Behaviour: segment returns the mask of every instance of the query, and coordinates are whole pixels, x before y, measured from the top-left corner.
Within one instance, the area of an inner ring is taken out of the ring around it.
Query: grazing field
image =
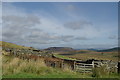
[[[79,53],[74,52],[76,53],[74,54],[69,54],[68,52],[68,56],[66,52],[66,54],[61,54],[67,57],[79,59],[84,60],[92,59],[101,60],[109,60],[118,61],[118,52],[94,52],[96,51],[91,52],[90,50],[90,52],[86,51],[88,52],[85,52],[81,51],[83,52],[79,51]]]
[[[75,60],[77,59],[66,57],[68,56],[58,55],[60,54],[55,54],[53,55],[57,58],[70,60]]]

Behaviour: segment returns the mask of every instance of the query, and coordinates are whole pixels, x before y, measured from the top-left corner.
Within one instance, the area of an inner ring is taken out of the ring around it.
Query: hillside
[[[58,53],[61,55],[71,58],[79,59],[84,60],[92,59],[101,60],[109,60],[118,61],[119,56],[118,55],[118,50],[117,52],[118,48],[111,48],[113,49],[99,50],[100,51],[96,50],[98,51],[88,50],[78,50],[74,51],[64,52]]]
[[[69,47],[52,47],[45,49],[36,51],[36,49],[34,52],[33,48],[32,50],[28,50],[32,48],[29,47],[26,47],[18,45],[11,43],[0,41],[0,46],[2,46],[4,48],[13,48],[17,49],[15,48],[22,49],[24,50],[21,50],[21,53],[25,52],[28,53],[34,53],[44,56],[51,56],[50,52],[51,53],[55,54],[55,53],[71,58],[80,59],[84,60],[91,59],[108,60],[112,60],[117,61],[118,59],[118,51],[117,53],[118,48],[115,48],[103,50],[96,51],[88,50],[75,50]]]
[[[75,51],[73,48],[67,47],[50,47],[46,49],[43,50],[45,50],[55,52],[64,52]]]
[[[0,42],[0,47],[1,45],[4,49],[4,47],[6,48],[10,48],[23,49],[29,49],[31,47],[26,47],[15,44],[7,42],[1,41]]]
[[[72,55],[85,53],[95,52],[96,51],[88,50],[75,50],[67,52],[62,52],[58,54],[65,55]]]
[[[59,58],[67,60],[77,60],[77,59],[81,60],[94,59],[111,60],[115,60],[117,57],[117,53],[113,53],[105,52],[107,53],[93,51],[89,50],[75,50],[71,48],[65,47],[55,47],[47,48],[45,52],[45,50],[40,50],[28,49],[31,47],[26,47],[17,45],[12,43],[4,42],[1,41],[1,47],[4,47],[9,49],[13,51],[9,53],[15,54],[13,52],[14,50],[14,52],[18,50],[19,53],[14,55],[15,56],[4,55],[6,54],[1,55],[2,58],[3,76],[1,77],[6,78],[22,78],[20,77],[27,78],[93,78],[93,73],[87,74],[87,73],[83,75],[83,73],[75,72],[77,71],[72,71],[69,66],[67,66],[62,69],[55,67],[48,66],[47,64],[50,64],[51,66],[51,60],[53,66],[53,61],[57,60],[55,58]],[[71,55],[64,56],[62,55],[56,54],[52,55],[52,56],[56,56],[54,57],[54,60],[50,58],[51,56],[51,55],[47,55],[51,53],[47,52],[48,50],[53,52],[54,53],[60,52],[61,53],[71,53]],[[44,56],[40,58],[37,56],[36,55]],[[4,53],[8,54],[9,52],[4,51]],[[48,60],[49,63],[46,63],[46,60]],[[27,54],[22,54],[24,53],[29,53]],[[28,54],[31,53],[31,55]],[[48,54],[44,54],[47,53],[49,53]],[[33,54],[37,54],[35,55]],[[14,49],[11,49],[12,48]],[[55,52],[56,51],[58,52]],[[115,55],[112,55],[113,54]]]
[[[118,52],[119,49],[120,51],[120,47],[116,47],[114,48],[101,50],[96,50],[99,52]]]
[[[43,50],[39,50],[31,47],[27,47],[15,44],[1,41],[1,45],[2,49],[4,55],[10,55],[10,53],[5,54],[7,53],[5,52],[10,52],[11,50],[11,54],[17,53],[18,54],[32,54],[35,55],[33,54],[39,55],[45,57],[46,56],[47,57],[51,57],[51,54],[47,51]],[[47,54],[48,53],[50,54]]]
[[[45,62],[44,61],[45,58],[41,58],[36,60],[34,60],[35,56],[31,56],[34,58],[30,60],[31,61],[25,60],[19,57],[15,57],[6,55],[0,55],[1,58],[2,56],[2,64],[3,62],[2,67],[3,67],[2,69],[3,73],[2,77],[5,78],[22,78],[20,77],[25,78],[69,78],[67,77],[72,78],[81,78],[85,77],[89,78],[93,77],[90,75],[83,75],[80,73],[75,72],[70,70],[67,68],[62,69],[54,68],[47,66]],[[17,49],[23,50],[22,52],[23,54],[23,51],[28,51],[27,52],[29,51],[27,50],[29,47],[20,46],[12,43],[4,42],[1,41],[1,47],[4,47],[15,51],[16,50],[10,48],[16,48],[14,49],[19,48]],[[41,51],[40,51],[42,53],[38,53],[41,55],[45,53]],[[34,51],[33,49],[33,53],[37,51],[37,50]],[[7,53],[5,50],[4,53]]]

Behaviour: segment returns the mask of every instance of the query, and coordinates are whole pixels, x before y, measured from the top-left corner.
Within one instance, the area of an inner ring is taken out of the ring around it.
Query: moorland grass
[[[36,61],[30,60],[31,61],[24,60],[18,59],[20,58],[15,58],[7,56],[2,56],[3,60],[3,64],[2,67],[3,71],[2,75],[3,73],[3,78],[83,78],[88,77],[88,78],[92,77],[90,75],[86,75],[75,72],[71,70],[64,68],[66,69],[61,69],[57,68],[47,67],[42,59]]]
[[[30,47],[26,47],[15,44],[2,41],[0,41],[0,46],[4,47],[11,48],[24,49],[28,49]]]
[[[46,66],[43,59],[40,59],[36,61],[32,60],[29,61],[20,59],[15,57],[5,56],[2,55],[2,72],[3,70],[2,75],[2,77],[5,78],[119,78],[118,74],[117,73],[113,74],[108,74],[108,72],[104,70],[104,67],[98,68],[94,70],[93,74],[86,74],[86,73],[84,74],[72,71],[72,70],[64,68],[66,69],[64,69],[54,68]]]

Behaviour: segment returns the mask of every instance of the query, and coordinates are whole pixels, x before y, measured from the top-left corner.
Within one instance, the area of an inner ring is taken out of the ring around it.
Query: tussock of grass
[[[3,75],[7,75],[7,74],[16,74],[16,73],[20,73],[20,72],[36,73],[36,74],[42,74],[42,70],[43,70],[43,68],[47,68],[44,63],[44,64],[42,59],[38,61],[32,61],[32,60],[31,61],[25,61],[25,60],[22,60],[18,58],[14,58],[11,61],[9,61],[11,59],[7,58],[7,59],[9,59],[9,60],[3,60],[3,62],[5,62],[5,63],[3,63],[2,67],[3,66]],[[9,61],[8,63],[7,61]],[[4,57],[5,58],[5,57]]]
[[[110,73],[109,70],[108,70],[106,65],[103,65],[103,66],[93,69],[93,72],[92,77],[101,78],[120,78],[117,76],[120,76],[116,73]]]

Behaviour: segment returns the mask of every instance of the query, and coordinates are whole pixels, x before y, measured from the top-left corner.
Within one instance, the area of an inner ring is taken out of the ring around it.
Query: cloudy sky
[[[117,12],[118,8],[117,2],[102,2],[104,3],[98,2],[99,3],[93,2],[43,2],[15,2],[17,3],[9,2],[4,2],[2,5],[2,23],[3,21],[2,28],[2,40],[8,42],[19,44],[19,45],[30,46],[37,48],[44,48],[56,46],[57,47],[71,47],[76,49],[89,48],[109,48],[116,47],[118,43],[118,10]]]

